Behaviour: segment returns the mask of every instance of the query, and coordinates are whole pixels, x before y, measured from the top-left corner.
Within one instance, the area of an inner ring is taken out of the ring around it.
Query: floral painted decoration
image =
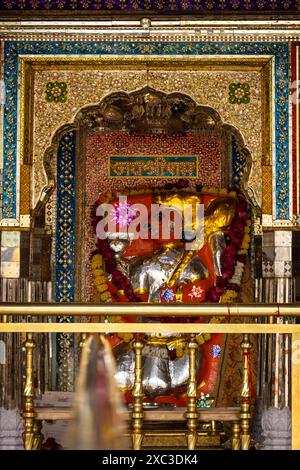
[[[67,101],[67,97],[68,89],[67,84],[68,83],[55,81],[56,82],[48,82],[46,86],[46,101],[50,103],[64,103]]]
[[[97,15],[97,12],[153,12],[153,11],[178,13],[185,12],[193,12],[199,14],[199,12],[236,12],[236,11],[268,13],[276,11],[294,12],[298,11],[298,4],[297,0],[201,0],[183,0],[179,1],[171,0],[69,0],[33,0],[29,1],[21,0],[0,0],[0,11],[5,10],[13,13],[23,11],[34,13],[42,11],[55,11],[57,14],[67,12],[72,13],[80,11],[93,12]]]
[[[190,293],[188,294],[191,299],[196,299],[201,300],[203,299],[205,295],[205,291],[200,287],[193,286],[193,287]]]
[[[210,353],[213,358],[219,358],[221,355],[221,346],[218,344],[213,344],[211,348]]]
[[[168,303],[173,301],[176,297],[176,295],[173,291],[172,289],[167,288],[162,291],[161,296],[162,300],[163,300]]]
[[[247,83],[231,83],[229,86],[229,102],[232,104],[249,104],[250,102],[250,85]]]
[[[131,204],[127,203],[117,203],[113,206],[116,208],[112,211],[112,217],[113,219],[119,226],[124,228],[134,220],[136,216],[136,212],[133,208],[132,210]]]
[[[212,407],[213,403],[213,399],[211,398],[210,394],[206,394],[202,392],[201,391],[200,397],[196,400],[196,404],[198,408],[208,408]]]

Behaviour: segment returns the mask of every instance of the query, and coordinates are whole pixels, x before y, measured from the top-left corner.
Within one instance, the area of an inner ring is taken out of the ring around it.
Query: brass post
[[[250,431],[251,409],[250,411],[251,403],[250,376],[250,352],[252,345],[249,338],[249,334],[243,334],[241,346],[243,357],[243,375],[241,395],[241,412],[240,416],[241,434],[241,450],[249,450],[250,446]]]
[[[132,441],[134,450],[140,450],[142,446],[143,436],[142,427],[144,414],[143,413],[143,396],[144,398],[142,379],[142,352],[143,348],[142,335],[136,335],[133,347],[135,354],[135,380],[132,394],[133,396],[132,427],[133,425]]]
[[[33,446],[32,450],[40,450],[41,448],[44,437],[41,431],[42,431],[42,422],[39,420],[35,420],[34,422],[33,429],[34,435]]]
[[[198,345],[195,339],[195,334],[191,334],[188,346],[189,352],[189,378],[187,395],[188,399],[187,412],[186,410],[185,416],[187,420],[187,426],[188,430],[187,435],[187,444],[189,450],[194,450],[196,446],[197,440],[197,434],[198,416],[196,400],[197,400],[197,393],[196,370],[196,353]]]
[[[241,446],[240,437],[240,423],[238,422],[234,422],[233,425],[232,429],[233,433],[232,438],[232,450],[240,450]]]
[[[24,390],[23,392],[24,402],[23,416],[24,424],[23,441],[25,450],[34,450],[35,433],[34,428],[35,418],[36,414],[34,410],[34,386],[33,363],[33,351],[36,345],[32,333],[26,333],[26,339],[24,345],[26,353],[26,372]]]

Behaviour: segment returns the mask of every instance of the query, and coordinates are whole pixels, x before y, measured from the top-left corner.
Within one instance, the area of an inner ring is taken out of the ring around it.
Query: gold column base
[[[42,422],[39,420],[35,420],[34,422],[33,429],[34,435],[33,446],[33,450],[40,450],[41,448],[44,437],[44,436],[41,431],[42,431]]]
[[[25,429],[22,435],[25,450],[35,450],[34,445],[35,447],[35,437],[36,439],[34,428],[35,420],[35,416],[36,416],[34,412],[28,412],[24,411],[22,415],[24,422],[24,429]]]
[[[190,431],[192,432],[188,432],[186,437],[187,441],[188,450],[195,450],[197,443],[197,437],[198,437],[196,432]]]
[[[240,424],[241,423],[237,422],[233,424],[233,428],[232,445],[232,450],[238,451],[241,447],[240,432]]]
[[[133,450],[141,450],[142,446],[143,438],[144,437],[142,432],[133,432],[132,435],[132,440]]]
[[[241,444],[241,450],[249,450],[250,448],[251,441],[250,430],[250,423],[251,419],[250,404],[248,403],[242,403],[241,408],[240,423],[241,421],[241,432],[240,436]]]
[[[251,437],[248,435],[241,435],[241,450],[242,450],[246,451],[250,449]]]

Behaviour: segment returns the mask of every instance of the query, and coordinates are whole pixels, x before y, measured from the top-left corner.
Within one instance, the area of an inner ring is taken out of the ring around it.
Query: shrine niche
[[[36,214],[42,214],[48,204],[52,204],[58,217],[55,221],[53,246],[58,262],[55,272],[55,299],[60,302],[84,300],[90,302],[119,301],[162,301],[161,294],[156,293],[156,298],[143,294],[138,298],[136,292],[128,298],[119,293],[107,289],[101,275],[95,278],[95,274],[103,269],[92,256],[96,247],[94,229],[91,217],[96,201],[117,199],[117,194],[125,194],[136,200],[142,199],[148,203],[163,199],[167,193],[171,202],[176,196],[184,200],[190,195],[191,200],[203,203],[208,215],[215,217],[214,204],[220,213],[223,202],[230,215],[219,236],[212,231],[210,241],[196,251],[202,254],[186,259],[187,269],[200,270],[201,274],[198,284],[188,286],[182,282],[180,296],[171,287],[168,295],[185,302],[213,301],[226,303],[237,299],[245,262],[247,273],[249,269],[246,253],[249,242],[249,223],[245,220],[238,222],[239,245],[228,249],[227,261],[231,257],[235,264],[230,264],[226,285],[217,286],[216,279],[222,277],[222,261],[223,251],[228,244],[226,232],[238,216],[240,204],[247,204],[247,217],[251,217],[252,210],[259,211],[252,193],[246,185],[251,168],[251,157],[238,130],[223,122],[220,115],[213,108],[199,105],[187,95],[176,92],[168,94],[146,87],[131,93],[119,92],[110,94],[97,105],[85,107],[76,116],[73,124],[63,126],[53,138],[54,146],[45,151],[44,164],[48,179],[43,198],[36,208]],[[240,382],[233,379],[235,389],[222,396],[216,392],[219,385],[221,364],[225,355],[225,337],[218,335],[204,338],[200,335],[198,339],[202,350],[198,379],[199,393],[210,393],[223,404],[232,404],[238,395]],[[60,378],[57,386],[71,391],[74,369],[73,339],[68,337],[69,345],[65,348],[65,338],[58,337],[57,360],[60,371],[64,370],[67,380]],[[139,244],[138,249],[144,254],[139,265],[134,268],[137,273],[145,261],[159,257],[167,243],[154,244],[150,241]],[[173,340],[165,340],[162,354],[181,355],[177,362],[183,366],[188,357],[184,354],[186,346],[185,339],[178,338],[178,347],[169,352],[168,346]],[[175,387],[177,395],[172,402],[179,404],[184,402],[185,380]],[[177,240],[176,250],[168,255],[180,259],[182,252],[182,240]],[[116,342],[115,347],[126,355],[126,343]],[[170,393],[160,393],[163,402],[170,402]],[[137,289],[144,289],[136,279],[132,286],[132,293]],[[164,381],[163,391],[174,389],[173,384]],[[122,379],[127,390],[131,380],[129,376]],[[84,246],[83,250],[76,254],[76,246]],[[111,246],[119,244],[117,239],[111,239]],[[210,363],[205,374],[202,366],[206,363]],[[157,392],[149,392],[159,400]],[[233,278],[232,288],[228,278]],[[53,155],[53,151],[57,151],[57,159]],[[235,350],[235,342],[229,347]],[[123,251],[127,242],[123,240]],[[123,266],[128,262],[124,257]],[[170,363],[173,368],[177,361]],[[134,242],[129,249],[134,250]],[[118,263],[122,262],[118,253]]]
[[[181,179],[187,179],[191,188],[195,190],[197,186],[212,188],[240,188],[250,201],[257,214],[260,213],[255,197],[247,183],[251,168],[251,157],[238,130],[223,122],[220,115],[211,107],[198,105],[187,95],[179,93],[167,94],[147,87],[131,93],[118,92],[110,94],[97,105],[84,108],[76,115],[73,124],[65,125],[55,134],[52,146],[44,153],[44,167],[46,171],[48,182],[35,209],[37,215],[51,196],[52,203],[58,213],[57,196],[64,184],[54,155],[58,148],[62,167],[77,175],[77,182],[73,189],[73,196],[67,194],[64,199],[76,197],[77,219],[78,225],[84,227],[83,232],[71,233],[64,235],[74,239],[79,237],[79,242],[85,245],[85,254],[81,260],[77,260],[77,290],[76,297],[72,293],[72,298],[92,300],[92,278],[89,266],[89,257],[93,247],[93,235],[90,223],[90,213],[98,195],[108,191],[136,189],[161,188],[167,184],[171,185]],[[56,244],[59,245],[59,227],[55,226]],[[55,192],[52,191],[56,180],[58,184]],[[68,175],[66,185],[70,184]],[[70,201],[73,208],[75,202]],[[65,204],[67,211],[69,202]]]
[[[92,280],[88,257],[93,249],[93,234],[89,224],[91,210],[96,200],[96,192],[103,193],[107,192],[136,190],[140,191],[144,189],[170,187],[182,179],[188,180],[190,188],[195,191],[198,186],[220,189],[233,187],[240,188],[247,195],[247,178],[251,169],[251,157],[238,131],[223,123],[218,113],[209,107],[197,105],[190,97],[179,93],[166,94],[150,88],[145,88],[132,93],[115,93],[107,97],[98,107],[83,109],[77,118],[85,128],[86,149],[85,154],[85,181],[84,191],[87,205],[83,208],[85,224],[85,233],[86,255],[82,268],[86,276],[86,298],[91,299],[93,295]],[[247,199],[252,200],[251,191]]]

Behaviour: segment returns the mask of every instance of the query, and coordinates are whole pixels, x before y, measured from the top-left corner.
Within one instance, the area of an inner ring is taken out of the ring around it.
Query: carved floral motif
[[[46,94],[45,98],[48,103],[64,103],[67,101],[67,97],[68,89],[67,84],[68,83],[55,81],[56,82],[48,82],[46,86]]]
[[[232,104],[249,104],[250,102],[250,85],[247,83],[231,83],[229,86],[229,102]]]

